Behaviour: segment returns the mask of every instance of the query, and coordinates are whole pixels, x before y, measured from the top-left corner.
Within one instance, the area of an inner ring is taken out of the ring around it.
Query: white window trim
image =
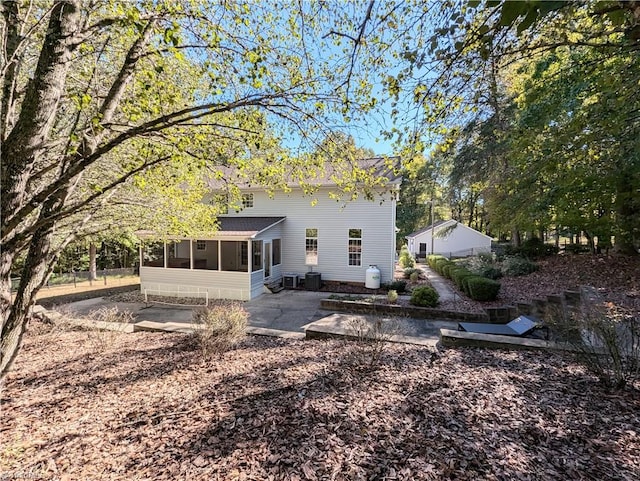
[[[242,208],[243,209],[253,208],[254,206],[254,197],[253,193],[244,193],[246,194],[242,194],[241,200]]]
[[[319,265],[319,252],[318,228],[305,228],[305,245],[304,249],[305,261],[305,265],[310,266],[315,266]],[[308,258],[307,243],[308,240],[315,240],[315,252],[316,262],[312,263],[308,262]],[[308,236],[307,233],[308,230],[316,230],[316,236]]]
[[[347,234],[348,234],[347,251],[347,267],[362,267],[363,264],[362,259],[363,237],[363,230],[360,228],[349,228]],[[351,246],[351,240],[355,241],[359,241],[360,250],[359,257],[359,264],[351,264],[351,254],[350,250]],[[350,237],[350,230],[360,230],[360,237]]]

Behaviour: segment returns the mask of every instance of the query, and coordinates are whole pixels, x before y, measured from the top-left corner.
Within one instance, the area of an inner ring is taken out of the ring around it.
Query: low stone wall
[[[412,306],[403,306],[391,304],[373,304],[369,302],[334,299],[321,299],[321,308],[334,311],[355,313],[392,315],[400,317],[409,317],[421,319],[450,319],[468,322],[476,322],[502,324],[506,324],[520,315],[534,316],[543,320],[554,314],[562,311],[571,313],[579,308],[581,300],[581,291],[566,291],[561,295],[551,295],[544,299],[535,299],[529,302],[518,303],[514,306],[489,307],[485,309],[486,313],[470,313]]]
[[[560,295],[550,295],[545,299],[534,299],[529,302],[524,302],[518,303],[514,306],[505,306],[485,309],[489,318],[489,322],[502,324],[506,323],[520,315],[534,316],[544,320],[546,318],[559,312],[573,312],[580,307],[581,299],[581,292],[577,291],[566,291]],[[582,288],[588,290],[591,288]]]
[[[376,314],[389,315],[399,317],[408,317],[420,319],[450,319],[469,322],[488,322],[487,315],[480,313],[471,313],[445,310],[413,306],[403,306],[392,304],[373,304],[369,302],[342,300],[338,299],[322,299],[320,308],[333,311],[366,314]]]

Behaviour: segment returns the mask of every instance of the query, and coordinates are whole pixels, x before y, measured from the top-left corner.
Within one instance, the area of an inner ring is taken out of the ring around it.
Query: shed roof
[[[407,235],[406,238],[413,237],[415,237],[432,229],[440,226],[446,223],[451,221],[452,220],[445,221],[447,220],[438,220],[432,224],[419,230],[413,232]]]

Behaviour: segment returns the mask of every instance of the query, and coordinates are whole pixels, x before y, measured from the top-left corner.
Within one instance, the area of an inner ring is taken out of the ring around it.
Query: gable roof
[[[467,230],[473,231],[473,232],[485,237],[491,240],[491,237],[475,229],[453,219],[447,220],[441,220],[437,221],[430,225],[424,228],[414,232],[404,237],[407,238],[412,238],[429,231],[434,228],[434,234],[437,238],[438,234],[437,227],[445,227],[445,225],[457,224],[456,227],[462,227]]]
[[[335,179],[361,168],[375,178],[385,179],[387,185],[394,184],[400,184],[402,180],[400,173],[400,157],[373,157],[371,158],[359,159],[352,163],[346,163],[343,169],[338,169],[332,164],[326,164],[323,170],[319,168],[315,169],[317,176],[306,180],[305,182],[310,185],[321,187],[338,185]],[[223,179],[217,178],[210,178],[208,182],[210,187],[214,189],[218,189],[223,188],[226,182],[231,182],[242,188],[261,187],[253,184],[246,178],[242,176],[234,169],[230,167],[219,167]],[[299,181],[291,176],[286,181],[287,187],[295,187],[299,185]]]
[[[415,237],[432,229],[433,228],[440,226],[446,223],[451,221],[452,220],[447,221],[443,220],[439,220],[428,226],[413,232],[404,237],[406,238],[413,237]]]

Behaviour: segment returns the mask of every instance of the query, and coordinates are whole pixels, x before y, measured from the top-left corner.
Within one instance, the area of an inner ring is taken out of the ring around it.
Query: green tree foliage
[[[406,126],[393,133],[412,150],[424,148],[430,140],[453,142],[446,155],[451,170],[447,181],[448,200],[459,220],[466,215],[471,224],[479,220],[496,233],[509,233],[517,245],[522,231],[530,238],[553,229],[585,234],[605,247],[614,235],[616,250],[636,254],[640,245],[640,168],[638,143],[640,122],[637,88],[640,77],[640,9],[637,2],[596,1],[582,2],[527,1],[520,2],[500,1],[461,1],[434,3],[406,11],[399,5],[387,6],[385,11],[404,25],[392,43],[399,66],[385,81],[399,120]],[[403,93],[413,101],[402,109]]]

